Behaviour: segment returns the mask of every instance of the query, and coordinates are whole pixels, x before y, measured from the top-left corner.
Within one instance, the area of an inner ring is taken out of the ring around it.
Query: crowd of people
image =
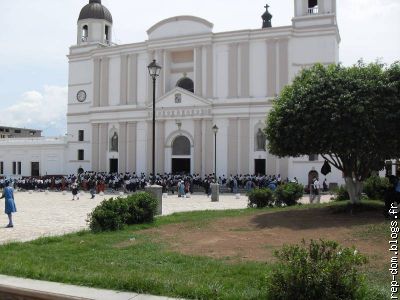
[[[154,177],[151,173],[148,177],[144,173],[138,174],[134,173],[115,173],[93,172],[86,172],[79,174],[74,174],[67,176],[24,177],[16,179],[0,179],[0,190],[4,187],[6,182],[10,182],[13,187],[20,190],[28,190],[43,191],[47,190],[60,191],[65,191],[80,190],[89,191],[93,194],[109,191],[113,192],[122,191],[128,193],[132,193],[138,190],[144,190],[145,186],[151,184],[153,180],[156,184],[162,186],[164,193],[176,193],[180,196],[189,193],[203,191],[207,194],[211,194],[211,184],[217,182],[220,184],[222,192],[238,193],[240,191],[250,191],[255,188],[267,187],[273,190],[282,183],[282,179],[280,175],[241,175],[243,174],[224,176],[219,176],[217,180],[214,174],[209,174],[203,177],[198,174],[185,175],[169,174],[158,174]],[[297,182],[296,177],[292,181]],[[287,183],[290,180],[286,179]]]

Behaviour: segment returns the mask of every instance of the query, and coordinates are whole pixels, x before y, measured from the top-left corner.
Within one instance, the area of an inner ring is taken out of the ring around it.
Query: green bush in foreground
[[[388,178],[380,177],[375,175],[370,177],[364,182],[364,186],[363,190],[367,195],[370,199],[383,200],[386,190],[389,188],[390,184]]]
[[[125,225],[138,224],[153,221],[157,206],[157,201],[154,197],[147,193],[142,192],[123,198],[118,197],[117,199],[112,198],[102,201],[100,205],[95,208],[88,216],[88,220],[87,221],[91,230],[95,232],[108,231],[114,231],[122,229]]]
[[[128,211],[129,215],[126,223],[130,225],[135,224],[148,223],[153,221],[157,210],[157,199],[145,192],[141,192],[125,198],[128,205]]]
[[[248,207],[253,207],[262,208],[267,206],[271,206],[273,203],[273,192],[268,188],[264,188],[260,189],[255,189],[247,194],[248,198]]]
[[[343,185],[339,187],[334,191],[335,195],[335,200],[338,201],[345,201],[350,200],[349,194],[348,193],[345,187]]]
[[[313,300],[359,299],[363,299],[365,290],[364,277],[358,273],[358,267],[366,263],[366,258],[354,249],[340,247],[339,244],[333,241],[326,241],[322,240],[319,242],[313,241],[307,246],[303,240],[302,245],[298,245],[284,246],[281,251],[276,251],[275,254],[279,261],[278,265],[272,273],[267,277],[267,283],[268,297],[275,300],[282,299]]]
[[[281,204],[283,203],[287,205],[287,206],[291,206],[297,204],[297,201],[303,196],[303,192],[304,188],[302,185],[295,183],[285,183],[287,184],[279,185],[275,191],[275,196],[277,204]]]

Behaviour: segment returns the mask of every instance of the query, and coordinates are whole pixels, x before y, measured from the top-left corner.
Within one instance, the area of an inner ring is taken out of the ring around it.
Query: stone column
[[[147,150],[146,152],[147,164],[146,163],[147,172],[145,173],[150,174],[152,171],[152,121],[147,121],[147,133],[146,137],[147,139],[147,144],[146,148]],[[157,132],[156,133],[157,135]]]
[[[215,183],[212,183],[211,186],[211,201],[214,202],[218,202],[219,200],[219,184]]]
[[[194,82],[195,82],[194,86],[194,90],[196,95],[202,96],[202,48],[197,46],[194,50],[194,67],[195,65],[194,72]]]
[[[133,54],[129,56],[129,62],[128,60],[129,67],[128,76],[128,105],[136,105],[137,103],[137,90],[138,72],[137,68],[138,62],[138,56],[137,54]],[[146,70],[142,71],[145,72]]]
[[[101,76],[100,83],[101,81],[100,90],[100,106],[104,107],[109,105],[109,57],[105,57],[101,59]]]
[[[194,151],[193,155],[194,161],[194,173],[199,174],[203,173],[202,172],[202,121],[200,120],[195,120],[194,123]]]
[[[92,159],[91,163],[92,167],[92,171],[98,172],[99,170],[99,124],[92,124],[92,140],[91,144],[92,150]]]
[[[93,62],[93,96],[92,103],[93,107],[99,107],[100,105],[100,75],[101,69],[100,64],[100,60],[99,58],[95,58]]]
[[[212,125],[212,120],[203,120],[204,128],[203,134],[204,138],[204,146],[205,144],[203,155],[203,162],[205,166],[205,175],[211,174],[214,173],[214,134],[212,130],[213,124]]]
[[[277,65],[276,58],[277,60],[276,45],[276,41],[274,40],[269,40],[267,43],[267,67],[266,65],[267,71],[267,96],[270,97],[274,97],[277,93],[276,85],[277,81]]]
[[[239,170],[240,168],[240,173],[245,174],[246,174],[250,173],[249,166],[249,158],[250,154],[249,149],[251,142],[250,144],[249,125],[249,120],[250,119],[246,118],[245,119],[241,119],[239,120],[240,124],[240,138],[239,149],[240,163]]]
[[[235,118],[231,118],[229,119],[228,136],[228,172],[227,176],[229,176],[229,174],[237,174],[238,172],[238,120]]]
[[[151,186],[147,186],[145,187],[145,191],[150,194],[157,199],[158,203],[156,215],[162,215],[162,187],[157,185],[153,185]]]
[[[108,172],[107,168],[107,164],[108,142],[108,123],[102,123],[101,125],[100,123],[99,134],[99,171],[104,172]]]
[[[127,96],[128,98],[128,55],[121,55],[120,72],[120,105],[127,105],[128,101]]]
[[[249,98],[250,94],[250,57],[249,46],[249,42],[244,42],[240,44],[240,70],[239,74],[240,78],[240,97],[243,98]]]
[[[127,167],[127,122],[120,122],[119,125],[119,136],[118,141],[119,161],[118,159],[119,165],[119,172],[124,174],[127,170],[126,165]]]
[[[165,121],[161,120],[156,123],[156,173],[161,173],[161,175],[164,171],[165,163]]]
[[[288,85],[289,77],[289,64],[288,59],[289,61],[288,52],[288,39],[283,39],[279,41],[279,70],[279,88],[278,92],[280,93],[280,92],[287,83]]]
[[[206,70],[207,74],[206,78],[206,94],[205,96],[210,99],[214,97],[213,84],[214,84],[213,73],[214,75],[213,68],[213,60],[214,62],[213,53],[213,49],[212,45],[208,46],[207,45],[206,56],[206,63],[207,65]]]
[[[165,69],[163,68],[160,73],[160,75],[157,79],[156,84],[156,100],[164,94],[165,78],[164,73]],[[164,50],[158,50],[156,59],[158,64],[163,67],[164,65]]]
[[[127,127],[127,171],[130,172],[136,172],[136,136],[137,138],[136,130],[137,132],[136,123],[134,122],[128,122]]]
[[[153,98],[153,81],[147,70],[146,74],[147,72],[147,105],[148,105],[152,104]],[[148,54],[148,64],[150,64],[155,58],[155,53],[156,52],[152,51]]]
[[[236,44],[231,44],[229,48],[228,73],[228,97],[231,98],[237,98],[238,94],[238,44],[234,43]]]
[[[136,125],[136,160],[136,171],[140,176],[140,173],[147,173],[147,159],[150,154],[149,153],[150,149],[148,147],[148,141],[150,137],[148,135],[148,127],[147,129],[148,122],[144,121],[138,121]]]
[[[273,155],[268,152],[267,155],[267,168],[266,173],[270,175],[276,175],[278,170],[277,165],[278,159],[277,157]]]

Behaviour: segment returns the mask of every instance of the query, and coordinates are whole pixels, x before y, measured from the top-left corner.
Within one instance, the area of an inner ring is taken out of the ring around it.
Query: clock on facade
[[[80,102],[84,102],[86,100],[86,96],[87,96],[85,91],[84,90],[80,90],[77,94],[77,100]]]

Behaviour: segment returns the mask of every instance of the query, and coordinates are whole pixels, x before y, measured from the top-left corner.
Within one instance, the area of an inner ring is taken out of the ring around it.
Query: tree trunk
[[[360,203],[361,198],[361,194],[363,186],[363,182],[356,180],[350,177],[346,177],[345,180],[346,184],[346,188],[349,194],[351,203],[353,204],[357,204]]]

